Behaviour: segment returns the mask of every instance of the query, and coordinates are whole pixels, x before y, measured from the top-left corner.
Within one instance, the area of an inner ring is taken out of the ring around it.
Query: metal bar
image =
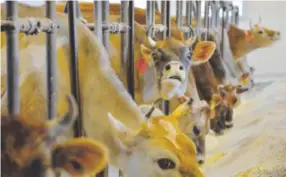
[[[102,32],[103,28],[102,30],[102,1],[94,1],[94,14],[93,12],[94,18],[94,24],[96,25],[92,25],[97,27],[94,30],[95,35],[96,35],[101,42],[102,42],[102,34],[103,36]]]
[[[167,21],[166,20],[166,6],[167,8],[166,4],[167,5],[166,1],[161,1],[161,24],[166,25]],[[161,39],[165,39],[166,37],[167,31],[166,30],[162,32],[161,35]]]
[[[234,24],[238,25],[239,23],[239,8],[240,7],[236,6],[235,6],[234,10],[235,8],[234,20]]]
[[[152,1],[147,1],[146,14],[146,30],[147,28],[146,33],[146,35],[149,35],[149,31],[151,27],[152,23],[152,3],[153,5]]]
[[[108,25],[109,25],[109,2],[108,0],[106,1],[102,1],[102,10],[103,8],[102,15],[102,20],[103,24]],[[104,45],[108,53],[109,51],[109,28],[105,29],[103,31],[103,37],[102,42],[103,40],[103,45]]]
[[[80,9],[78,1],[75,1],[76,5],[75,3],[75,10],[76,10],[75,14],[76,18],[78,18],[82,15],[80,13]],[[67,1],[65,8],[64,9],[64,13],[68,13],[69,12],[68,9],[69,11],[68,7],[68,3]]]
[[[176,0],[176,22],[178,27],[180,28],[182,27],[182,23],[183,9],[183,2],[182,0],[178,0],[177,2]]]
[[[127,66],[128,50],[128,34],[126,30],[125,32],[121,32],[121,38],[120,36],[121,42],[121,73],[127,73],[124,71],[127,71]],[[120,19],[121,23],[123,23],[127,24],[128,22],[128,2],[124,0],[121,0],[121,6]]]
[[[7,98],[8,114],[11,115],[15,115],[19,114],[20,110],[19,97],[19,80],[18,76],[19,72],[19,59],[18,38],[18,33],[17,29],[13,29],[15,30],[10,30],[6,32],[7,40],[7,59],[6,57],[7,63]],[[18,20],[18,16],[17,1],[6,1],[6,11],[7,9],[6,19],[15,22]]]
[[[164,26],[166,27],[166,31],[165,35],[166,34],[164,37],[166,38],[170,36],[171,34],[170,26],[171,28],[170,19],[170,14],[171,16],[170,9],[170,1],[166,1],[166,12],[163,14],[165,15],[164,20]],[[169,106],[170,102],[168,101],[163,101],[162,103],[162,107],[165,114],[168,115],[170,111],[169,108]],[[163,9],[162,10],[163,12]]]
[[[152,12],[151,17],[152,17],[151,20],[152,25],[156,24],[155,23],[155,11],[156,5],[156,1],[152,0],[154,1],[150,1],[152,2],[151,14]]]
[[[57,90],[56,80],[57,76],[56,71],[56,33],[54,32],[50,32],[46,33],[46,40],[47,38],[46,45],[46,52],[47,52],[46,56],[47,64],[47,115],[48,119],[51,119],[56,117],[57,111],[57,95],[56,88]],[[54,1],[46,1],[46,16],[52,20],[56,20],[56,2]]]
[[[201,1],[196,1],[196,14],[195,14],[197,26],[196,29],[196,34],[199,40],[201,39],[201,35],[200,31],[201,27]]]
[[[121,32],[128,32],[126,31],[130,28],[129,27],[127,24],[123,23],[113,23],[108,25],[106,24],[101,24],[102,28],[101,32],[103,30],[109,30],[109,34],[117,34]],[[96,28],[97,28],[96,24],[95,26],[94,23],[87,23],[85,24],[90,30],[94,31],[96,26]]]
[[[75,137],[79,137],[83,135],[82,128],[82,121],[81,104],[80,93],[79,89],[78,66],[78,53],[77,48],[78,50],[77,43],[77,38],[76,17],[76,6],[75,1],[69,1],[67,2],[68,8],[68,12],[69,28],[69,32],[70,52],[70,68],[71,88],[72,94],[74,95],[77,102],[79,106],[79,115],[74,125],[74,135]]]
[[[191,28],[192,22],[192,16],[193,2],[191,1],[186,1],[186,22],[187,26],[190,26]],[[186,33],[185,36],[186,39],[190,37],[191,36],[190,33]]]
[[[207,29],[207,30],[204,36],[204,40],[208,40],[209,34],[209,5],[210,5],[208,1],[205,1],[205,5],[204,16],[204,28]]]
[[[132,0],[130,1],[128,1],[128,25],[130,28],[129,27],[128,38],[128,53],[127,70],[127,85],[128,91],[132,98],[134,99],[134,1]]]

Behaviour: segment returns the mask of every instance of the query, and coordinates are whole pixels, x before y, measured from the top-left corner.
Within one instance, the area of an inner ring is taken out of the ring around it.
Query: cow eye
[[[170,169],[174,169],[175,167],[175,162],[170,159],[166,158],[162,158],[157,161],[157,162],[160,168],[164,170]]]
[[[259,30],[258,32],[259,34],[263,34],[265,32],[263,30]]]

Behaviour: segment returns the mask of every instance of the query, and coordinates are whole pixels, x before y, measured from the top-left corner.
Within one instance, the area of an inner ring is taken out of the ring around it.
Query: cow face
[[[204,176],[197,164],[196,155],[196,148],[194,144],[180,129],[178,119],[189,111],[189,108],[185,106],[176,109],[170,116],[160,116],[149,119],[142,125],[141,129],[137,132],[132,131],[122,125],[123,124],[114,118],[109,114],[111,124],[115,131],[114,137],[122,151],[121,160],[126,164],[123,170],[128,176],[132,176],[143,177],[147,176],[152,177],[171,177],[175,176],[186,177],[191,176],[202,177]]]
[[[272,30],[268,28],[260,26],[261,18],[259,24],[252,26],[250,21],[250,30],[247,31],[247,36],[250,38],[251,42],[257,46],[257,48],[267,47],[271,45],[274,42],[280,39],[280,32],[278,31]]]
[[[205,154],[206,150],[205,143],[205,138],[209,131],[210,125],[210,119],[211,111],[209,105],[205,102],[207,101],[200,101],[192,104],[190,108],[191,110],[189,114],[183,119],[182,119],[180,123],[181,125],[182,131],[187,134],[190,139],[192,139],[196,146],[197,152],[197,160],[199,164],[200,164],[204,163],[205,159]]]
[[[217,134],[215,135],[222,135],[225,128],[225,118],[228,107],[226,102],[221,95],[217,94],[213,94],[210,103],[210,107],[214,110],[212,115],[211,118],[211,126],[210,126],[212,130]]]
[[[180,96],[184,94],[186,90],[187,82],[187,74],[189,71],[191,63],[191,56],[192,58],[191,47],[196,38],[191,38],[185,42],[178,41],[171,37],[167,39],[157,42],[155,42],[149,38],[149,42],[151,47],[147,47],[143,44],[141,44],[141,52],[145,61],[148,63],[148,69],[144,75],[145,79],[145,86],[151,87],[155,92],[157,96],[165,100],[169,100],[175,96]]]
[[[29,177],[33,176],[38,177],[53,176],[48,169],[52,169],[53,172],[58,172],[64,170],[72,175],[81,176],[89,174],[94,174],[100,171],[106,164],[106,149],[96,142],[91,141],[83,138],[75,139],[54,146],[56,136],[65,133],[73,124],[78,112],[76,104],[73,98],[69,96],[70,106],[70,111],[62,119],[56,119],[46,122],[42,121],[43,119],[32,117],[10,116],[1,116],[1,153],[2,175],[14,177]]]

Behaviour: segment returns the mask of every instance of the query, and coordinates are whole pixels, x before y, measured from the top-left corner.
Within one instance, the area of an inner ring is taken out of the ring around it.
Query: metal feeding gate
[[[1,31],[6,31],[7,41],[7,85],[8,113],[11,115],[19,114],[20,110],[19,101],[19,78],[18,74],[19,62],[19,45],[18,32],[28,35],[37,35],[41,32],[46,32],[47,72],[47,118],[56,117],[57,98],[55,81],[57,76],[56,69],[56,34],[57,30],[60,26],[54,23],[56,16],[56,1],[46,1],[46,18],[18,18],[17,1],[6,1],[6,20],[1,20]],[[120,23],[109,23],[109,1],[94,1],[94,23],[85,23],[94,33],[103,44],[108,52],[109,50],[109,34],[121,34],[121,69],[126,72],[127,86],[127,90],[134,99],[134,1],[121,1],[120,17],[121,17]],[[71,90],[79,106],[79,115],[74,126],[74,137],[84,136],[82,124],[81,111],[81,106],[79,90],[78,63],[78,50],[76,20],[81,17],[79,5],[77,1],[67,1],[65,11],[68,14],[69,26],[70,61]],[[216,30],[219,24],[220,18],[220,11],[222,8],[222,27],[226,29],[229,22],[238,24],[239,12],[238,7],[234,7],[231,2],[217,1],[205,1],[205,18],[204,27],[208,29]],[[146,35],[153,38],[157,32],[161,33],[161,39],[164,39],[171,35],[171,1],[161,1],[161,19],[160,24],[155,24],[155,11],[159,12],[158,1],[147,1],[146,14]],[[201,1],[185,1],[186,20],[183,24],[183,1],[176,1],[176,24],[181,30],[185,32],[185,37],[187,38],[194,33],[200,37],[201,25]],[[169,101],[163,101],[163,110],[167,115],[169,112]],[[197,23],[196,31],[191,26],[194,15]],[[105,170],[97,176],[111,176],[106,172],[109,170]],[[225,37],[226,36],[222,35],[222,46]],[[229,12],[233,14],[229,20]],[[209,7],[212,13],[209,15]],[[120,172],[118,176],[123,176]],[[221,47],[222,53],[224,49]],[[209,24],[211,20],[211,27]]]

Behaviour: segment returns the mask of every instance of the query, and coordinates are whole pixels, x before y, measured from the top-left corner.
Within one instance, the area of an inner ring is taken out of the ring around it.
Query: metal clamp
[[[1,21],[1,31],[20,30],[18,31],[24,33],[27,35],[36,35],[40,32],[44,32],[48,33],[55,32],[55,30],[59,28],[59,25],[58,25],[51,20],[47,18],[23,18],[14,23],[12,21],[6,20]]]
[[[153,37],[157,34],[155,33],[162,32],[163,32],[167,30],[167,27],[165,25],[159,24],[155,24],[153,25],[149,25],[151,26],[147,27],[146,32],[147,30],[147,34]]]
[[[113,23],[111,24],[103,24],[102,26],[103,30],[110,30],[108,31],[112,34],[116,34],[121,32],[125,32],[131,28],[126,24],[122,23]],[[87,27],[91,30],[93,31],[95,28],[94,23],[86,23]]]

